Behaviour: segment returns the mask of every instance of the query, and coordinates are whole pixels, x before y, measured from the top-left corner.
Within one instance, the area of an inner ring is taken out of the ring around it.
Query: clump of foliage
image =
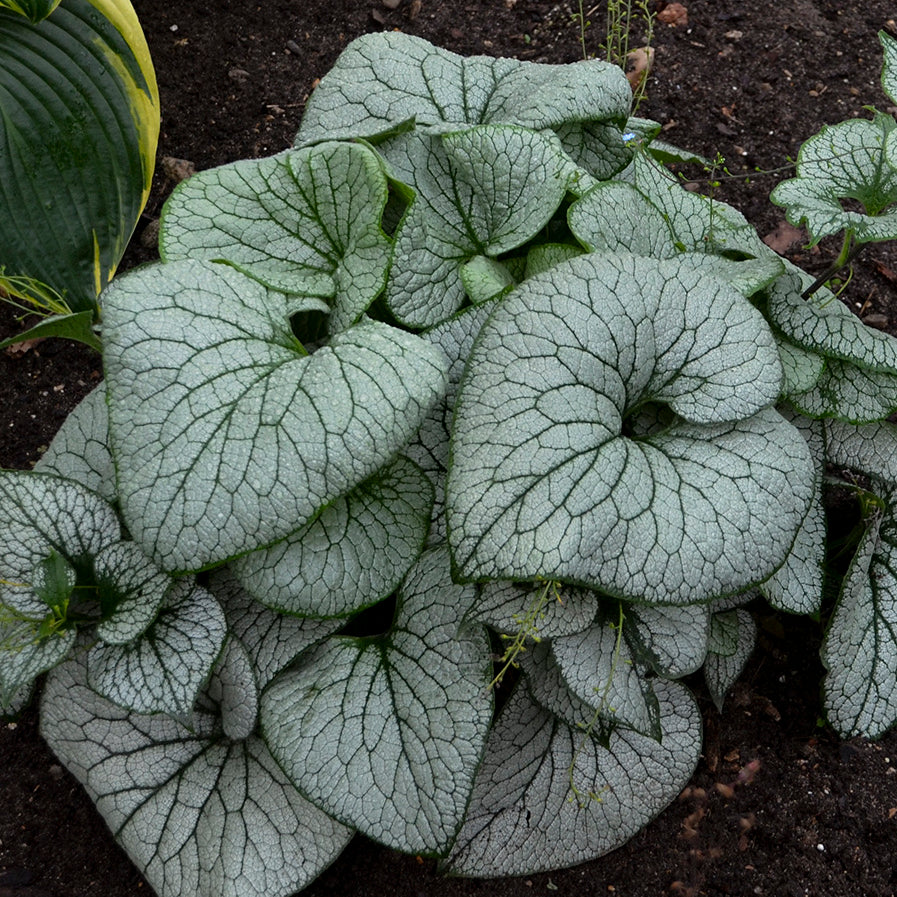
[[[515,875],[579,863],[619,846],[674,798],[692,773],[701,749],[700,714],[683,678],[701,670],[719,706],[752,650],[756,630],[747,605],[762,595],[780,611],[820,614],[827,543],[822,486],[827,463],[862,473],[867,530],[848,569],[826,638],[826,712],[839,733],[878,735],[897,720],[897,587],[892,572],[896,429],[884,419],[897,408],[897,340],[865,327],[823,286],[770,251],[735,209],[683,189],[655,159],[657,125],[629,117],[631,90],[619,68],[594,60],[563,67],[455,55],[403,34],[375,34],[353,42],[313,94],[292,150],[203,172],[178,187],[163,211],[160,263],[118,277],[103,294],[104,384],[72,413],[35,472],[0,473],[4,512],[0,525],[0,685],[4,702],[21,706],[39,674],[50,670],[41,703],[42,732],[62,762],[83,782],[117,838],[160,895],[287,895],[304,886],[335,858],[356,830],[404,852],[441,857],[446,871],[473,876]],[[859,197],[872,224],[849,218],[850,240],[883,238],[889,228],[890,182],[844,181],[856,144],[894,178],[893,124],[876,114],[873,141],[860,122],[824,134],[836,164],[809,144],[778,198],[817,235],[827,195]],[[885,89],[895,98],[895,44],[886,37]]]

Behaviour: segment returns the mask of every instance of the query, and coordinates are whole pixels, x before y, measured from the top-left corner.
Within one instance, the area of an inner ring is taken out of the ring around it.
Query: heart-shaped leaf
[[[706,605],[686,605],[678,607],[669,607],[629,604],[625,608],[626,627],[625,632],[636,656],[665,678],[679,678],[694,672],[700,668],[705,659],[710,621],[710,614]]]
[[[687,689],[676,683],[658,681],[656,686],[663,737],[658,741],[625,729],[612,731],[606,744],[573,723],[552,714],[534,701],[524,687],[518,687],[501,713],[491,733],[465,822],[446,864],[451,873],[481,877],[528,874],[586,862],[619,846],[674,799],[692,774],[700,752],[701,731],[700,714]]]
[[[444,358],[422,339],[378,322],[366,321],[339,334],[309,357],[290,331],[291,302],[231,268],[188,259],[138,270],[116,281],[105,294],[104,329],[111,437],[123,515],[134,538],[165,570],[197,570],[271,544],[297,530],[325,506],[375,473],[407,443],[444,387]]]
[[[572,260],[527,281],[504,300],[482,328],[468,360],[456,407],[447,495],[449,539],[459,574],[468,579],[563,579],[622,596],[659,603],[688,603],[740,590],[769,575],[783,562],[811,500],[814,474],[808,448],[799,433],[770,408],[734,423],[775,400],[780,385],[776,344],[759,314],[738,294],[680,261],[592,255]],[[649,425],[637,412],[651,402],[666,402],[679,414],[703,423],[689,424],[666,413]]]
[[[331,299],[330,333],[336,333],[355,323],[385,285],[391,245],[380,224],[389,192],[382,164],[372,150],[360,144],[328,143],[263,159],[241,161],[199,173],[180,185],[165,206],[160,233],[160,254],[167,261],[189,258],[226,262],[276,290]]]
[[[6,608],[0,607],[0,712],[14,709],[22,703],[24,693],[30,698],[33,685],[38,676],[59,664],[67,657],[76,641],[76,632],[74,628],[46,635],[40,632],[39,623],[14,617]]]
[[[353,137],[373,137],[412,126],[437,130],[452,130],[458,126],[508,122],[536,130],[560,126],[567,122],[609,121],[624,124],[631,104],[631,89],[619,68],[596,59],[564,66],[535,64],[512,59],[481,56],[463,57],[401,32],[370,33],[352,41],[309,98],[295,145]]]
[[[305,654],[300,664],[276,680],[264,694],[261,713],[264,736],[275,757],[299,790],[323,810],[379,841],[411,853],[444,854],[452,843],[465,811],[492,715],[492,701],[488,686],[491,670],[488,639],[481,627],[460,622],[474,599],[474,589],[452,583],[446,550],[426,551],[402,586],[395,623],[388,635],[373,639],[335,638]]]
[[[885,147],[895,127],[894,117],[876,112],[873,120],[851,119],[825,127],[802,144],[797,161],[797,176],[780,183],[769,196],[772,202],[786,209],[786,218],[794,226],[806,225],[813,246],[822,238],[846,230],[852,231],[859,243],[897,238],[897,212],[887,210],[897,201],[897,172],[886,159]],[[863,206],[863,212],[843,209],[842,199],[856,200]]]
[[[232,570],[245,589],[265,605],[287,613],[323,618],[345,616],[388,597],[397,587],[421,552],[429,524],[434,492],[425,473],[406,458],[400,458],[345,496],[327,507],[310,524],[269,549],[247,554],[232,563]]]

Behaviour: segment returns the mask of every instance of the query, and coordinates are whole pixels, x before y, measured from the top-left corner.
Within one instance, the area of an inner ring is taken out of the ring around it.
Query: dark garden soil
[[[762,619],[760,645],[720,715],[699,682],[694,685],[705,719],[705,750],[691,785],[658,819],[620,850],[576,869],[501,881],[450,880],[436,876],[435,862],[395,854],[359,837],[306,893],[311,897],[511,897],[554,894],[626,897],[670,895],[767,895],[771,897],[897,896],[897,732],[876,742],[841,742],[820,721],[819,624],[772,614]],[[570,6],[545,0],[278,0],[135,0],[156,62],[164,117],[155,187],[125,264],[151,260],[154,222],[186,159],[197,169],[281,150],[290,144],[308,94],[350,39],[371,30],[401,29],[462,53],[509,55],[536,61],[571,62],[582,54]],[[814,272],[823,270],[832,247],[804,250],[805,236],[788,228],[767,197],[779,176],[756,173],[781,167],[822,124],[865,113],[865,105],[889,106],[879,83],[881,54],[876,32],[883,27],[897,34],[897,9],[890,0],[753,0],[687,0],[687,22],[658,23],[648,100],[639,112],[664,124],[664,139],[712,157],[720,151],[733,178],[722,176],[717,195],[739,207],[777,249]],[[63,771],[39,737],[33,709],[15,724],[0,724],[0,897],[130,897],[150,893],[76,782]],[[28,467],[37,459],[70,408],[101,378],[98,356],[64,342],[45,341],[24,351],[0,353],[0,467]],[[872,245],[859,264],[848,301],[868,323],[897,333],[897,252]],[[603,28],[601,9],[595,9],[585,40],[597,52]],[[2,309],[0,336],[20,326]]]

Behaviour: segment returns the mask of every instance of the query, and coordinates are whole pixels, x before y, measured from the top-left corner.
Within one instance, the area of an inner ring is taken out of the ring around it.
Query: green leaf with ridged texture
[[[437,47],[420,38],[398,32],[366,34],[349,44],[309,98],[296,139],[296,146],[323,140],[382,135],[410,121],[419,129],[448,130],[461,126],[491,123],[512,123],[537,130],[560,126],[567,122],[610,121],[624,123],[631,103],[631,89],[619,68],[596,59],[567,65],[548,65],[482,56],[464,57]]]
[[[463,287],[468,296],[474,304],[479,304],[504,294],[513,288],[516,284],[510,272],[504,264],[486,256],[479,255],[462,265],[460,271]]]
[[[574,161],[593,177],[604,182],[625,168],[633,157],[633,147],[625,138],[619,123],[570,121],[554,128],[565,149]]]
[[[122,707],[137,713],[164,713],[181,718],[188,718],[198,694],[221,650],[226,634],[226,623],[221,607],[210,593],[189,581],[180,581],[169,591],[152,625],[136,640],[125,645],[98,643],[90,650],[87,658],[88,682],[95,691]]]
[[[547,244],[537,244],[532,247],[527,254],[523,280],[542,273],[555,265],[583,254],[582,248],[571,244],[561,243],[549,243]]]
[[[821,355],[807,350],[790,342],[780,334],[776,332],[776,337],[783,373],[782,396],[786,397],[793,393],[800,393],[809,391],[814,387],[822,375],[825,365],[825,358]]]
[[[489,125],[438,136],[413,135],[380,147],[394,175],[413,187],[417,196],[395,235],[394,257],[387,287],[387,304],[398,320],[412,327],[431,327],[462,308],[465,292],[461,268],[477,256],[493,258],[523,245],[546,225],[565,196],[571,175],[571,165],[556,136],[550,132],[538,133],[507,125]]]
[[[94,575],[98,599],[104,614],[103,620],[97,625],[96,634],[106,644],[123,645],[140,637],[154,620],[174,580],[164,573],[145,555],[137,544],[132,542],[118,542],[104,548],[94,559]]]
[[[166,715],[142,716],[128,712],[104,700],[89,688],[82,657],[61,666],[48,680],[41,704],[41,731],[57,757],[84,786],[115,837],[159,897],[287,897],[306,886],[337,857],[353,835],[299,796],[257,735],[233,742],[224,731],[221,710],[206,698],[195,715],[192,731]],[[255,682],[242,680],[247,697],[241,702],[232,694],[231,705],[251,701]],[[229,675],[219,668],[213,679],[226,675],[235,685],[241,682],[232,670]]]
[[[722,712],[726,694],[741,674],[755,646],[757,633],[757,626],[752,616],[748,611],[740,609],[713,615],[707,657],[704,664],[704,678],[711,696],[718,710]]]
[[[162,568],[172,571],[198,570],[283,539],[389,462],[410,439],[444,388],[444,356],[422,339],[378,322],[364,320],[308,355],[289,329],[292,301],[227,266],[190,260],[142,268],[116,280],[105,293],[104,337],[111,438],[123,515],[132,535]]]
[[[110,502],[117,501],[114,464],[109,450],[109,432],[105,385],[101,383],[83,399],[66,418],[47,449],[35,465],[36,471],[56,474],[77,481]]]
[[[787,612],[810,615],[818,613],[822,605],[827,544],[826,517],[821,484],[825,473],[825,443],[822,424],[793,413],[787,407],[780,409],[781,413],[800,430],[810,447],[816,473],[816,485],[811,506],[799,529],[793,546],[783,565],[767,580],[759,585],[759,589],[774,608]]]
[[[445,476],[448,468],[449,442],[456,395],[468,355],[479,330],[497,305],[491,301],[482,305],[470,307],[430,330],[423,332],[421,336],[440,350],[449,361],[448,381],[444,396],[432,406],[416,435],[402,452],[422,468],[434,486],[435,496],[428,545],[445,542]]]
[[[407,852],[441,855],[447,852],[462,821],[492,715],[490,647],[483,627],[461,622],[475,596],[475,589],[453,584],[445,550],[426,551],[400,589],[395,622],[389,634],[374,639],[335,638],[303,655],[299,664],[272,683],[263,695],[261,721],[265,739],[283,769],[305,796],[334,817],[381,842]]]
[[[26,17],[34,24],[38,23],[50,15],[59,4],[61,0],[0,0],[0,8],[5,8],[22,15]]]
[[[53,609],[63,606],[71,596],[77,582],[77,572],[62,555],[53,549],[48,556],[42,559],[36,564],[31,576],[31,587],[36,595],[44,604]]]
[[[816,384],[806,392],[789,394],[786,399],[800,412],[812,418],[831,418],[857,424],[867,423],[882,420],[897,410],[897,375],[858,367],[850,362],[827,358],[823,371]]]
[[[893,102],[897,103],[897,40],[887,32],[883,30],[878,32],[879,39],[883,49],[884,61],[881,79],[882,86],[885,92]]]
[[[599,609],[599,596],[596,592],[569,586],[561,587],[556,594],[553,589],[546,590],[544,584],[499,582],[483,584],[471,614],[474,618],[505,634],[514,635],[528,622],[532,623],[539,638],[549,639],[581,632],[591,626]]]
[[[800,434],[767,405],[779,395],[778,353],[771,334],[757,311],[740,294],[678,262],[593,254],[569,261],[523,283],[505,299],[482,327],[469,358],[456,405],[448,485],[448,533],[457,573],[465,579],[561,579],[650,603],[685,604],[742,589],[769,575],[782,563],[810,503],[814,475],[808,449]],[[692,424],[668,415],[666,425],[641,432],[639,412],[648,403],[668,403],[674,411],[704,422]]]
[[[433,501],[433,489],[425,473],[408,459],[401,457],[341,499],[328,506],[310,524],[270,548],[240,557],[230,567],[245,589],[261,603],[285,613],[322,618],[346,616],[390,596],[421,553],[428,529]]]
[[[802,290],[812,282],[812,278],[789,264],[787,273],[778,279],[769,290],[768,313],[772,324],[784,334],[786,338],[804,348],[828,357],[848,361],[858,366],[885,373],[897,374],[897,338],[887,333],[867,326],[825,287],[818,288],[815,293],[806,299],[801,296]]]
[[[250,596],[226,568],[219,568],[210,575],[208,587],[225,611],[229,632],[238,639],[251,658],[258,687],[262,689],[303,651],[334,633],[345,623],[341,620],[316,620],[280,614],[266,608]]]
[[[635,662],[628,643],[619,627],[616,613],[609,610],[600,614],[591,627],[577,634],[555,638],[551,641],[551,651],[563,678],[574,695],[590,706],[608,723],[621,725],[653,738],[661,738],[659,707],[652,685]]]
[[[656,258],[670,258],[678,252],[667,220],[658,208],[635,187],[622,181],[612,181],[599,184],[570,206],[567,217],[570,230],[588,250],[611,253],[620,251]]]
[[[19,471],[0,471],[0,506],[4,507],[0,520],[0,603],[21,615],[34,620],[44,620],[48,607],[30,586],[35,568],[55,551],[79,571],[88,571],[94,557],[105,547],[121,539],[121,529],[115,511],[102,498],[78,483],[50,474]]]
[[[360,144],[326,143],[307,149],[285,152],[269,158],[239,161],[200,173],[183,182],[165,205],[160,232],[160,253],[165,261],[189,258],[226,262],[275,290],[328,299],[332,307],[329,328],[332,335],[354,324],[385,285],[392,244],[380,225],[388,195],[387,177],[375,152]]]
[[[842,737],[878,738],[897,722],[897,567],[897,526],[893,509],[897,493],[892,485],[876,484],[884,507],[873,516],[844,578],[839,598],[820,653],[827,672],[823,685],[824,705],[828,720]]]
[[[628,604],[623,608],[626,620],[625,633],[636,657],[648,665],[659,675],[665,678],[679,678],[694,672],[701,667],[706,655],[710,618],[710,614],[706,605],[686,605],[679,607],[654,607],[646,605]]]
[[[897,212],[887,210],[897,201],[897,171],[886,160],[885,146],[895,128],[893,116],[875,112],[873,120],[852,119],[833,125],[826,125],[816,134],[803,143],[798,154],[795,177],[782,182],[770,194],[771,201],[785,209],[788,221],[795,226],[807,226],[811,247],[824,237],[850,229],[859,243],[897,238]],[[844,209],[842,200],[856,200],[864,207],[862,212]]]
[[[625,173],[625,177],[665,215],[677,243],[683,251],[719,254],[724,252],[760,258],[774,253],[762,242],[755,229],[740,212],[723,202],[686,190],[674,175],[656,162],[646,153],[637,153],[630,168]]]
[[[585,862],[619,847],[675,798],[692,774],[701,750],[701,717],[689,692],[680,684],[660,681],[656,685],[663,736],[659,742],[623,728],[612,732],[606,746],[542,708],[519,686],[502,711],[490,735],[486,756],[479,772],[465,822],[445,867],[453,874],[482,877],[529,874]],[[572,799],[571,778],[583,800]],[[586,797],[591,791],[598,799]]]
[[[94,313],[91,309],[86,311],[65,315],[53,315],[46,318],[27,330],[0,342],[0,351],[10,346],[30,340],[51,337],[65,338],[83,343],[98,351],[102,351],[102,342],[93,327]]]
[[[45,635],[40,632],[40,623],[15,617],[7,608],[0,606],[0,711],[12,710],[21,702],[24,689],[30,697],[32,687],[37,677],[61,663],[71,651],[76,641],[76,630],[72,628]]]
[[[11,9],[0,9],[0,143],[5,149],[0,158],[0,242],[6,274],[34,277],[62,294],[72,312],[94,311],[98,294],[112,276],[149,194],[159,127],[159,98],[149,53],[131,3],[108,0],[65,0],[37,25]],[[45,3],[25,3],[35,19],[49,12]]]

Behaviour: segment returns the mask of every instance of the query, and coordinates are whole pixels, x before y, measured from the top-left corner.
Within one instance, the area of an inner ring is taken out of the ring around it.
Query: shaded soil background
[[[698,681],[694,685],[705,719],[705,750],[691,785],[662,815],[620,850],[575,869],[496,882],[438,878],[434,863],[400,855],[360,838],[304,893],[312,897],[475,897],[523,897],[554,894],[653,897],[660,895],[769,895],[773,897],[897,896],[897,732],[876,743],[838,740],[820,721],[820,624],[770,613],[762,619],[759,647],[720,716]],[[135,1],[155,60],[162,98],[162,134],[154,189],[125,264],[152,260],[154,223],[186,160],[198,170],[242,158],[271,154],[290,146],[309,92],[350,39],[368,31],[398,28],[458,52],[506,55],[543,62],[573,62],[582,55],[572,6],[541,0],[266,0]],[[720,151],[733,178],[718,172],[716,195],[738,206],[777,249],[815,273],[825,268],[833,247],[804,250],[805,236],[784,226],[784,215],[767,201],[779,174],[757,173],[780,168],[822,124],[866,113],[865,106],[891,107],[880,86],[879,28],[897,32],[891,0],[790,1],[687,0],[687,23],[658,24],[647,101],[638,112],[664,124],[664,139],[713,158]],[[0,724],[0,897],[131,897],[151,891],[113,841],[89,800],[41,742],[33,709],[15,724]],[[74,403],[102,377],[97,355],[61,341],[45,341],[25,352],[0,353],[0,466],[26,468],[35,462]],[[897,253],[882,244],[865,252],[848,292],[850,304],[869,324],[897,332]],[[588,13],[587,48],[597,54],[604,28],[600,7]],[[2,308],[0,337],[22,327]],[[707,189],[706,175],[695,171],[696,187]]]

